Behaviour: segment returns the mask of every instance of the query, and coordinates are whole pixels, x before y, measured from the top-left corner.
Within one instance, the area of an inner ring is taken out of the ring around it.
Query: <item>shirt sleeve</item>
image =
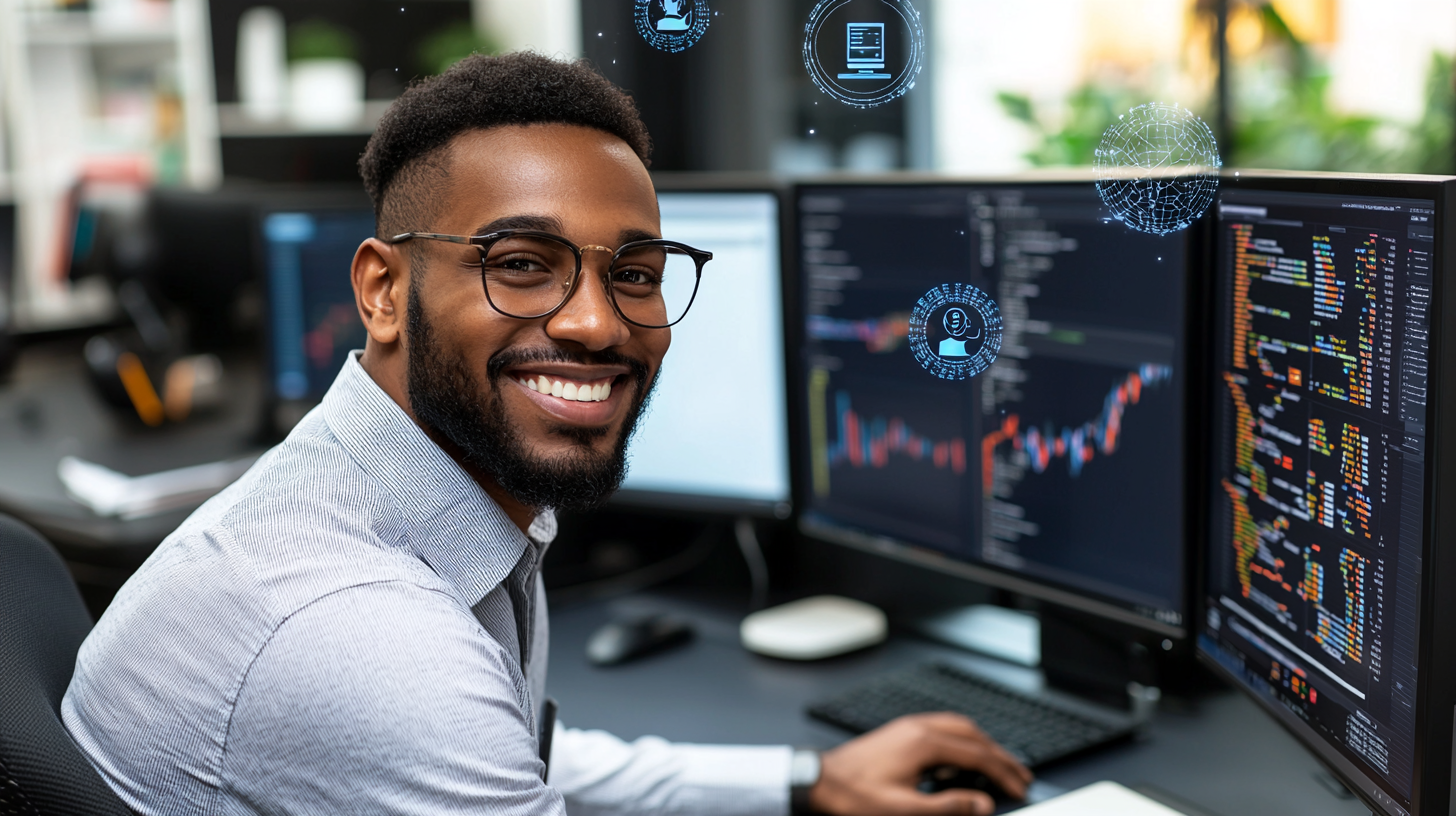
[[[449,596],[406,583],[391,581],[352,587],[321,598],[290,616],[276,631],[245,674],[227,729],[220,780],[223,800],[251,812],[391,816],[564,814],[562,795],[542,782],[537,743],[520,708],[525,686],[502,651]]]
[[[664,816],[783,816],[789,812],[789,789],[792,749],[786,746],[724,746],[671,743],[656,737],[644,737],[629,743],[603,731],[572,729],[559,725],[554,732],[549,782],[561,793],[572,816],[623,816],[627,814],[657,814]]]

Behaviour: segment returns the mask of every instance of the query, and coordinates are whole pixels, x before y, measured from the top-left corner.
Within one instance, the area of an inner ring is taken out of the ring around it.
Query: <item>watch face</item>
[[[819,778],[821,769],[819,752],[812,750],[799,749],[794,751],[791,762],[790,785],[794,788],[808,788],[816,784]]]

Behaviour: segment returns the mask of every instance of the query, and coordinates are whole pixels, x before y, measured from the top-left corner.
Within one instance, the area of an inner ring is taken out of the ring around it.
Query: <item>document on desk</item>
[[[133,477],[73,456],[64,457],[58,466],[59,476],[68,494],[75,500],[102,516],[135,519],[203,502],[240,477],[258,459],[257,454],[236,459],[210,463]]]
[[[1087,786],[1048,800],[1015,811],[1015,816],[1186,816],[1178,811],[1114,782],[1104,781]]]

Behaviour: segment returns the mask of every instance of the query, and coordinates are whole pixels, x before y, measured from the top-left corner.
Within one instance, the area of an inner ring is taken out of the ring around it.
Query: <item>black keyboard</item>
[[[1027,694],[942,663],[930,663],[874,679],[838,695],[808,706],[809,716],[856,733],[864,733],[903,715],[940,711],[955,711],[974,719],[979,727],[1030,768],[1039,766],[1133,735],[1132,719],[1112,715],[1103,719]]]

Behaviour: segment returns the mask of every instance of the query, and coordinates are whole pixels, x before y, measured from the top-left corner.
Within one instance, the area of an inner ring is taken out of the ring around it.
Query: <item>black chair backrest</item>
[[[93,624],[65,564],[45,539],[31,528],[0,513],[0,814],[11,816],[135,816],[98,775],[65,730],[60,719],[61,702],[73,673],[78,649]]]

